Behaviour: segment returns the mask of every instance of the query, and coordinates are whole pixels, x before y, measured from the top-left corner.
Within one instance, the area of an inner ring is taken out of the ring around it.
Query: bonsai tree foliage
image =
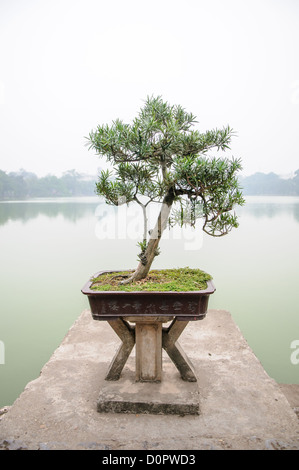
[[[234,132],[229,126],[200,133],[192,128],[196,122],[195,116],[178,105],[171,105],[158,97],[148,97],[138,115],[131,124],[126,124],[117,118],[111,125],[99,125],[96,130],[90,133],[88,139],[89,148],[93,149],[111,164],[112,170],[101,170],[96,187],[97,194],[105,197],[106,203],[114,205],[135,202],[142,208],[144,224],[143,238],[139,245],[141,249],[138,266],[132,274],[120,283],[125,284],[145,278],[150,270],[153,261],[159,252],[159,242],[168,223],[172,225],[189,223],[194,227],[199,218],[203,220],[202,228],[204,232],[214,237],[220,237],[230,232],[232,228],[238,226],[237,216],[233,211],[235,205],[243,205],[244,201],[238,182],[237,173],[241,168],[241,160],[207,155],[211,150],[226,151],[229,147]],[[160,203],[160,211],[153,229],[148,231],[147,207],[152,202]]]

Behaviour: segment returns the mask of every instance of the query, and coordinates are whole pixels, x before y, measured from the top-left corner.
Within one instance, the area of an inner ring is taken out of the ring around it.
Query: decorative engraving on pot
[[[188,302],[188,310],[190,313],[196,311],[198,308],[198,302],[194,302],[195,301],[191,302]]]
[[[174,302],[172,307],[174,311],[174,312],[178,312],[179,310],[179,313],[182,309],[183,305],[181,302],[177,301],[175,302]]]
[[[128,305],[133,308],[136,312],[139,312],[140,310],[141,305],[142,307],[142,303],[138,301],[134,301],[130,304]]]
[[[164,301],[164,303],[163,301],[159,307],[159,309],[163,312],[168,312],[169,310],[169,304]]]
[[[118,302],[117,300],[113,301],[109,301],[108,303],[109,309],[115,312],[118,312],[119,311],[119,307]]]
[[[131,304],[129,303],[123,304],[123,309],[132,308],[130,307],[134,308],[134,306],[131,302]]]
[[[155,306],[152,302],[151,304],[149,304],[146,308],[144,312],[145,315],[155,315],[159,313],[158,311],[157,313],[156,304]]]

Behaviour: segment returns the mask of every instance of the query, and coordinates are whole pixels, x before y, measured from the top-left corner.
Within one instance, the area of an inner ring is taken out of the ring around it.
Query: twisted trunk
[[[175,197],[174,193],[173,188],[170,188],[163,200],[161,209],[159,214],[157,220],[156,224],[152,232],[144,254],[135,271],[129,278],[121,282],[121,284],[126,284],[130,283],[134,281],[140,280],[146,277],[150,269],[155,256],[156,256],[156,252],[163,233],[167,225],[167,223]]]

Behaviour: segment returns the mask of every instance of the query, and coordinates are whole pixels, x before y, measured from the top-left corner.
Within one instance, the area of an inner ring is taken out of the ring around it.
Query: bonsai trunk
[[[167,225],[167,223],[175,197],[174,193],[172,188],[170,188],[166,196],[164,197],[162,205],[155,227],[151,233],[150,238],[145,251],[143,255],[141,260],[132,276],[122,281],[121,284],[127,284],[135,281],[140,280],[146,277],[151,267],[153,260],[157,253],[157,249],[163,233]]]

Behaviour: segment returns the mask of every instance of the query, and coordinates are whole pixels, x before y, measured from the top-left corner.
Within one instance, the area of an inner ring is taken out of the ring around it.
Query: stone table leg
[[[136,381],[147,382],[159,382],[162,378],[162,349],[163,347],[177,368],[183,380],[191,382],[197,382],[193,367],[177,340],[187,325],[189,321],[179,321],[175,317],[170,326],[166,328],[162,328],[162,322],[169,322],[169,318],[159,317],[128,317],[107,321],[122,341],[122,343],[110,365],[108,372],[106,376],[106,380],[118,380],[126,362],[135,344],[136,344]],[[136,324],[135,328],[127,322],[132,322]]]
[[[134,328],[129,325],[126,321],[121,318],[117,318],[117,319],[109,321],[108,322],[115,332],[119,337],[122,341],[122,343],[113,359],[111,363],[107,374],[105,378],[107,380],[118,380],[125,364],[135,344],[135,333]]]
[[[171,325],[167,328],[163,329],[162,346],[165,350],[179,371],[183,380],[193,382],[197,381],[194,371],[193,367],[185,353],[177,341],[179,337],[187,325],[189,321],[179,321],[174,319]]]
[[[162,377],[162,321],[148,322],[143,321],[141,322],[136,322],[135,330],[136,344],[136,381],[160,382]]]

